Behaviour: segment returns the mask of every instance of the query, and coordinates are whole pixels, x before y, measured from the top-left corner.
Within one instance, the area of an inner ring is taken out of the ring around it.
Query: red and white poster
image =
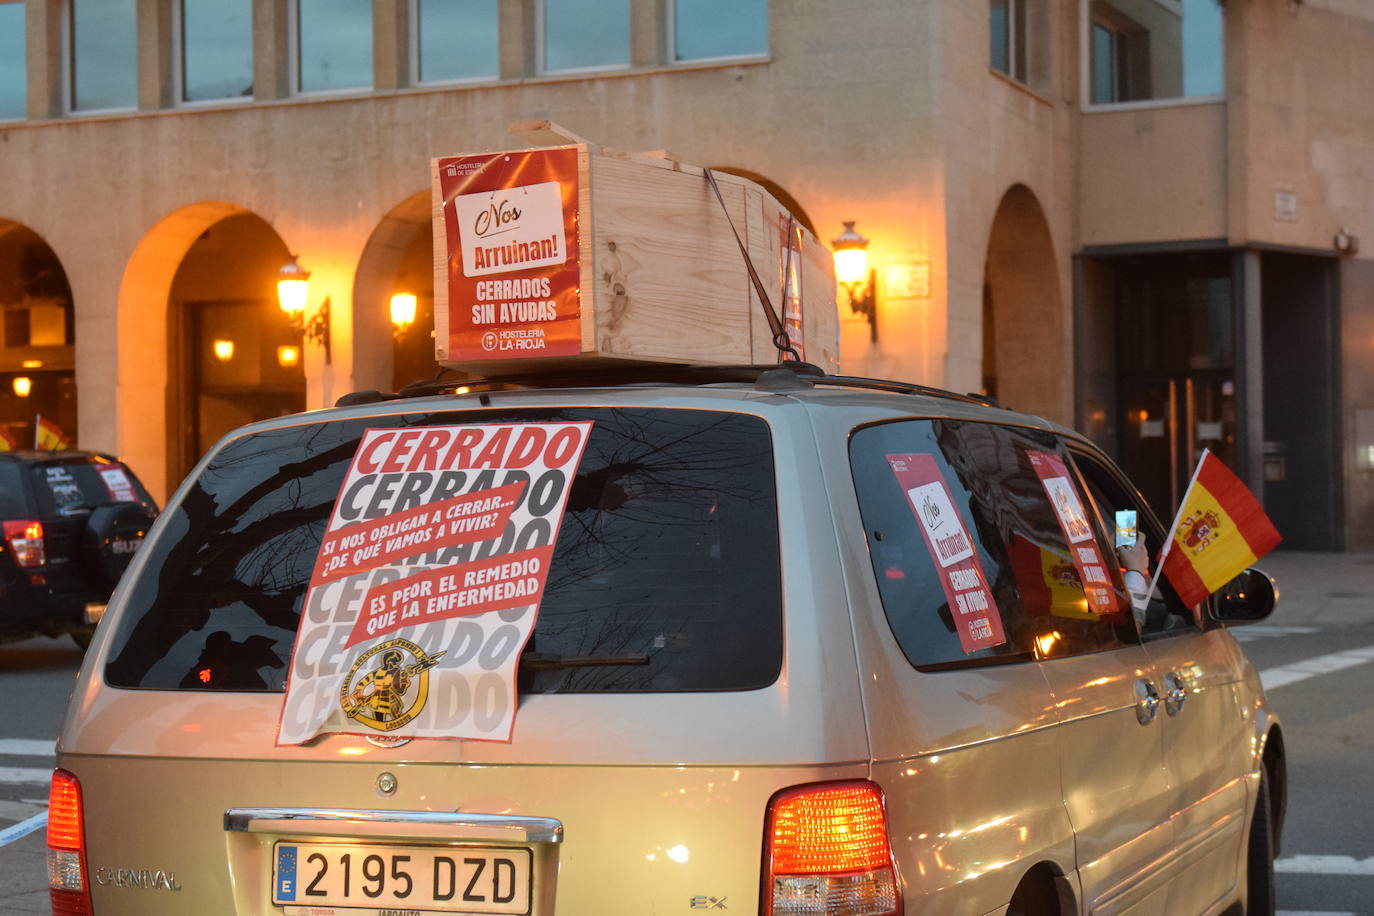
[[[113,464],[100,468],[99,474],[112,500],[130,502],[138,501],[138,496],[123,466],[118,464]]]
[[[579,230],[578,225],[578,149],[556,148],[439,159],[437,164],[446,240],[448,296],[447,340],[437,341],[442,360],[458,361],[577,355],[581,351]]]
[[[317,555],[296,638],[277,744],[299,744],[326,733],[509,741],[515,723],[517,660],[534,630],[566,501],[590,432],[590,421],[371,429],[365,431],[337,497]]]
[[[963,651],[968,653],[1006,643],[1000,614],[971,538],[953,501],[947,485],[933,457],[926,454],[898,454],[885,456],[916,518],[940,579]]]
[[[1047,494],[1067,543],[1070,561],[1078,573],[1087,603],[1087,611],[1095,615],[1104,615],[1116,612],[1118,607],[1107,567],[1095,538],[1085,510],[1063,461],[1053,454],[1028,450],[1027,455]]]

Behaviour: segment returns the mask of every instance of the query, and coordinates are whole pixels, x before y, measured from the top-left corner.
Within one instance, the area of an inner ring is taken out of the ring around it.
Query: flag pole
[[[1159,578],[1163,571],[1166,559],[1171,549],[1175,539],[1175,534],[1182,519],[1184,509],[1195,486],[1202,467],[1210,450],[1204,447],[1179,505],[1172,523],[1167,534],[1167,539],[1158,559],[1156,568],[1151,578],[1144,597],[1137,606],[1144,607],[1153,598]]]
[[[35,451],[40,449],[41,414],[36,414],[34,433],[34,447]]]

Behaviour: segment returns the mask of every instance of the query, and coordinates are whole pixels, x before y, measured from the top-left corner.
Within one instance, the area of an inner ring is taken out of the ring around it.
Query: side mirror
[[[1249,568],[1234,578],[1218,591],[1210,606],[1213,619],[1229,624],[1241,624],[1257,622],[1266,619],[1278,605],[1279,589],[1274,579],[1257,569]]]

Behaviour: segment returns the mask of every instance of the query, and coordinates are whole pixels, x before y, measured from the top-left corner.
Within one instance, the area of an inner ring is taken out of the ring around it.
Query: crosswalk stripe
[[[1291,635],[1303,635],[1319,632],[1319,628],[1307,626],[1289,626],[1256,624],[1236,627],[1231,632],[1233,637],[1240,642],[1254,641],[1264,638]]]
[[[27,756],[42,757],[53,756],[55,751],[55,740],[49,739],[0,739],[0,755]]]
[[[1360,648],[1338,652],[1260,671],[1261,681],[1266,689],[1271,689],[1350,667],[1374,661],[1374,646]]]
[[[1374,857],[1358,859],[1348,856],[1326,855],[1297,855],[1278,859],[1275,863],[1275,870],[1280,873],[1330,875],[1374,875]]]
[[[52,769],[12,767],[0,767],[0,784],[46,785],[50,783],[52,775]]]

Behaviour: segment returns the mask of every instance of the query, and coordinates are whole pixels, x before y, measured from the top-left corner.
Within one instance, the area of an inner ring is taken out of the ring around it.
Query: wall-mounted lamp
[[[1353,255],[1359,252],[1359,239],[1348,227],[1342,226],[1333,237],[1333,248],[1344,255]]]
[[[409,292],[397,292],[390,298],[390,317],[393,324],[393,334],[399,340],[416,318],[417,310],[417,296]]]
[[[212,349],[215,357],[221,362],[227,362],[233,359],[235,348],[234,341],[227,339],[215,339],[212,344]]]
[[[855,221],[843,221],[844,230],[832,243],[836,280],[846,291],[853,312],[865,315],[870,326],[870,342],[877,342],[876,320],[876,269],[869,269],[867,249],[870,240],[857,233],[854,228]]]
[[[283,345],[276,348],[277,360],[280,367],[287,368],[295,367],[299,363],[300,355],[300,348],[292,345]]]
[[[308,281],[311,273],[298,264],[296,255],[291,255],[290,261],[279,269],[277,284],[278,301],[281,308],[290,318],[294,327],[303,333],[304,338],[323,347],[326,363],[331,363],[330,322],[330,298],[326,297],[314,315],[307,320],[304,315],[308,300]]]
[[[24,359],[21,364],[22,368],[27,369],[35,369],[42,368],[43,364],[43,361],[38,359]]]
[[[16,395],[20,397],[27,397],[31,394],[32,386],[32,382],[30,378],[26,376],[18,376],[13,379],[12,384],[13,390]]]

